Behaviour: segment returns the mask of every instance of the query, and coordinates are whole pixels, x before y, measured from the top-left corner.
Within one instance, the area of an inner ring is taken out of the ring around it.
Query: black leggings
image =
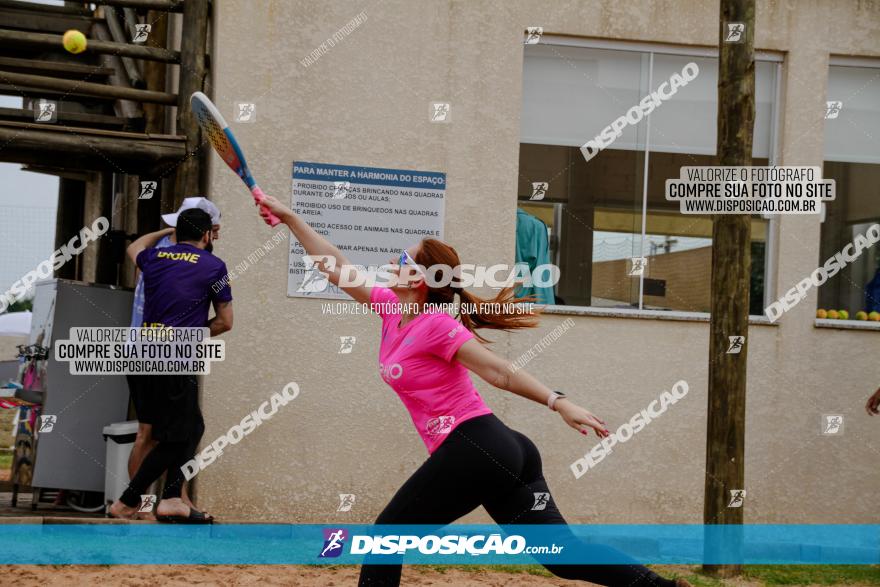
[[[536,492],[549,492],[542,470],[541,458],[537,448],[526,436],[509,428],[491,413],[460,424],[418,470],[405,482],[376,520],[375,524],[414,524],[443,526],[449,524],[482,505],[497,524],[566,524],[551,495],[545,509],[533,510]],[[591,555],[607,551],[617,560],[632,560],[632,564],[572,565],[543,565],[551,572],[561,578],[586,581],[607,586],[636,587],[649,586],[672,587],[676,582],[661,578],[652,571],[621,553],[600,545],[589,545]],[[401,565],[365,564],[361,568],[359,586],[399,586]],[[567,534],[569,540],[578,540],[566,529],[560,531]]]
[[[193,457],[204,432],[204,422],[198,403],[198,380],[192,375],[171,375],[167,376],[139,376],[134,382],[133,393],[136,389],[140,398],[139,416],[146,411],[151,415],[149,422],[152,426],[152,437],[160,442],[146,456],[120,499],[126,506],[135,507],[140,503],[142,493],[167,470],[163,499],[180,498],[185,479],[181,467]]]
[[[139,506],[143,492],[167,470],[167,472],[162,499],[180,498],[185,478],[181,468],[188,461],[193,457],[201,435],[193,440],[180,442],[160,441],[146,456],[137,472],[120,498],[121,502],[130,507]]]

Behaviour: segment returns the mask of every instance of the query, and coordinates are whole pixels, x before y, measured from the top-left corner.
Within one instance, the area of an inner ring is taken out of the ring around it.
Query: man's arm
[[[175,228],[171,227],[162,230],[146,234],[135,240],[127,249],[127,254],[133,263],[137,264],[137,257],[141,252],[147,248],[153,247],[161,238],[174,232]]]
[[[216,301],[212,302],[215,312],[215,317],[208,321],[208,325],[211,337],[217,336],[232,329],[233,323],[233,315],[232,302]]]

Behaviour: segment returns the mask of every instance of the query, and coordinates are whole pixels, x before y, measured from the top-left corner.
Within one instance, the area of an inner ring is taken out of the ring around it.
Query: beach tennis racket
[[[200,126],[214,149],[228,166],[236,173],[249,189],[257,205],[261,203],[266,196],[258,186],[249,169],[242,151],[228,125],[216,107],[203,92],[194,92],[191,97],[191,108],[197,119]],[[264,209],[268,217],[266,221],[273,227],[282,222],[275,215]]]

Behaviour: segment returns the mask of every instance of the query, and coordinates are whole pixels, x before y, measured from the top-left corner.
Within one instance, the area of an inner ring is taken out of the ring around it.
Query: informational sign
[[[443,238],[446,173],[305,162],[293,162],[292,209],[319,233],[342,251],[352,264],[373,267],[384,265],[399,257],[400,252],[424,238]],[[289,263],[288,296],[348,299],[346,294],[330,283],[315,268],[309,268],[303,257],[306,253],[299,242],[292,236]]]

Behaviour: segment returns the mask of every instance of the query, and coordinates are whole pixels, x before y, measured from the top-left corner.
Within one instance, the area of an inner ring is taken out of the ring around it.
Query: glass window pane
[[[856,234],[863,234],[871,224],[880,221],[880,69],[859,67],[830,66],[829,71],[827,101],[836,103],[825,112],[825,150],[824,177],[836,180],[836,199],[825,204],[820,234],[820,265],[852,242]],[[847,310],[850,320],[859,317],[858,312],[880,311],[880,253],[872,246],[818,288],[818,308],[824,310]]]
[[[712,217],[707,215],[680,214],[678,203],[666,201],[664,197],[664,182],[667,177],[678,177],[678,169],[683,166],[706,166],[716,164],[714,156],[651,152],[649,166],[649,188],[645,243],[645,255],[648,260],[645,277],[643,305],[645,309],[658,309],[700,312],[710,312],[712,241]],[[749,314],[758,315],[763,313],[764,291],[764,263],[768,230],[768,221],[758,216],[752,216],[752,283]],[[753,165],[768,165],[767,160],[755,159]]]
[[[628,276],[628,265],[639,240],[643,197],[645,121],[625,128],[615,142],[587,162],[579,148],[636,104],[647,91],[648,54],[545,45],[527,45],[525,49],[522,131],[518,196],[517,259],[526,258],[545,245],[532,243],[536,230],[529,230],[537,218],[549,228],[549,258],[560,267],[560,281],[553,293],[555,303],[571,305],[633,306],[638,304],[638,280]],[[546,193],[535,194],[535,184],[547,186]],[[526,294],[538,293],[523,289]]]
[[[835,108],[826,116],[824,152],[825,161],[833,161],[880,164],[880,82],[880,68],[830,66],[829,71],[828,87],[826,101],[839,104],[839,110]]]
[[[526,143],[579,147],[597,135],[608,125],[638,103],[643,95],[641,78],[647,71],[643,62],[646,54],[633,52],[592,49],[543,44],[525,45],[524,54],[521,142]],[[637,128],[627,127],[614,143],[614,149],[641,149]]]
[[[653,90],[670,79],[674,73],[680,74],[687,63],[694,62],[699,66],[699,75],[686,85],[678,88],[673,97],[665,101],[652,112],[650,147],[651,152],[685,153],[707,155],[715,155],[717,136],[717,90],[718,65],[716,58],[691,57],[676,55],[654,54]],[[753,157],[766,159],[770,157],[772,129],[772,109],[776,93],[775,78],[777,64],[769,62],[757,62],[755,70],[756,113],[753,143]]]
[[[712,216],[680,214],[678,203],[665,200],[665,180],[680,176],[680,167],[717,165],[716,151],[717,107],[717,61],[713,59],[668,55],[654,55],[654,87],[694,60],[701,69],[698,76],[651,114],[646,230],[644,243],[647,268],[644,275],[643,308],[709,313],[711,302],[712,242]],[[773,98],[775,94],[775,64],[759,62],[756,66],[756,116],[752,165],[769,165],[767,156],[772,142]],[[763,314],[764,294],[764,275],[768,221],[758,216],[752,216],[750,314]]]
[[[531,254],[526,234],[542,234],[542,230],[518,230],[525,224],[547,229],[546,256],[560,267],[562,277],[553,294],[556,303],[613,307],[639,307],[641,286],[644,290],[641,302],[645,308],[708,312],[711,271],[711,217],[679,214],[677,204],[666,202],[663,194],[665,178],[678,177],[680,166],[715,164],[717,109],[717,59],[709,58],[654,54],[653,78],[649,84],[650,54],[541,44],[525,46],[522,126],[518,199],[517,259]],[[622,135],[587,162],[578,148],[595,136],[691,61],[697,62],[701,73],[652,112],[647,194],[645,190],[647,119],[624,128]],[[756,64],[755,165],[767,165],[772,143],[773,104],[776,92],[776,63]],[[753,216],[752,314],[762,314],[764,298],[764,265],[768,228],[766,220]],[[644,255],[648,260],[644,281],[631,273],[632,260]],[[648,209],[643,237],[643,204]]]
[[[820,234],[820,249],[819,264],[838,253],[860,233],[864,234],[870,225],[880,221],[880,69],[859,67],[830,66],[827,99],[839,103],[825,113],[825,150],[824,177],[836,180],[836,199],[825,204]],[[847,310],[850,319],[858,319],[858,312],[880,311],[880,254],[875,246],[864,251],[818,289],[818,307],[822,310]]]

